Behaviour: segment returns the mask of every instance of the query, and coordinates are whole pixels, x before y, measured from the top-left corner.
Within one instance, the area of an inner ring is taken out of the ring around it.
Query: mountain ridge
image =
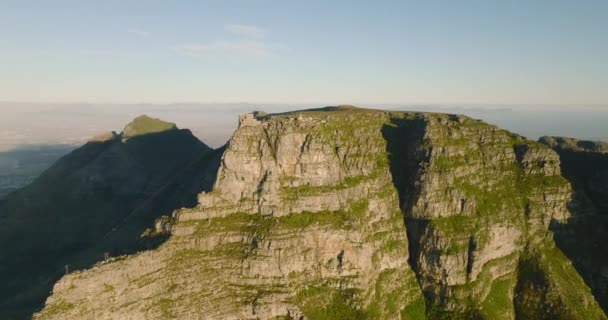
[[[219,165],[218,152],[210,148],[200,141],[189,131],[161,121],[149,120],[161,124],[165,127],[138,133],[123,140],[124,134],[111,133],[96,137],[81,147],[64,156],[29,185],[0,200],[0,247],[0,262],[3,284],[0,288],[0,314],[7,319],[24,319],[42,304],[53,282],[66,270],[85,268],[102,259],[106,253],[112,256],[139,250],[141,245],[140,234],[153,225],[157,216],[170,213],[175,207],[192,205],[197,193],[210,187],[214,176],[206,167]],[[200,168],[195,172],[182,173],[194,167]],[[148,202],[157,204],[155,208],[145,207]]]

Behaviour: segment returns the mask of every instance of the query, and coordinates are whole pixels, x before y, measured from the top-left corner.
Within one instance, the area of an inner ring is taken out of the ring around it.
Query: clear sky
[[[220,102],[330,103],[432,103],[608,105],[608,1],[540,1],[354,1],[273,1],[269,0],[171,1],[0,0],[0,101],[125,103]]]

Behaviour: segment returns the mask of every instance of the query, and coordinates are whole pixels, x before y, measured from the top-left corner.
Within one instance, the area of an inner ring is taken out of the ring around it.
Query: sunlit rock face
[[[600,319],[604,316],[590,292],[566,258],[557,251],[548,228],[550,222],[569,218],[566,205],[572,193],[568,182],[560,176],[559,157],[549,148],[466,116],[378,111],[344,106],[274,115],[244,115],[224,152],[212,192],[198,195],[198,206],[174,211],[171,221],[169,240],[157,249],[105,263],[85,271],[67,275],[56,284],[45,308],[36,317],[42,319],[173,319],[427,319],[452,318],[513,319],[519,315],[536,314],[551,306],[559,318],[583,316]]]

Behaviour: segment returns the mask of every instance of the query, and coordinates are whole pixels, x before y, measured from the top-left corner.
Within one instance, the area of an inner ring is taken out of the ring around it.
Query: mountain
[[[89,269],[65,275],[56,285],[43,310],[35,315],[36,319],[473,319],[607,319],[588,286],[556,244],[549,226],[568,222],[574,215],[568,207],[573,189],[561,173],[559,156],[547,146],[466,116],[429,113],[379,111],[341,106],[279,114],[252,113],[241,116],[239,126],[224,150],[213,188],[199,193],[197,206],[175,210],[171,216],[158,220],[156,233],[171,235],[155,249],[101,263]]]
[[[573,139],[560,137],[541,137],[539,141],[553,148],[560,155],[562,172],[572,185],[574,192],[570,207],[573,215],[567,222],[555,224],[552,228],[556,236],[556,242],[564,252],[573,261],[574,265],[592,289],[594,294],[604,310],[608,312],[608,249],[606,245],[608,241],[608,143]]]
[[[142,115],[127,125],[121,134],[110,132],[97,136],[84,145],[60,159],[28,186],[9,195],[0,201],[0,319],[23,319],[41,307],[53,284],[66,270],[90,267],[94,263],[105,258],[139,250],[148,242],[139,236],[147,229],[153,226],[156,218],[170,213],[173,209],[196,204],[196,193],[210,189],[214,180],[222,150],[211,149],[192,135],[189,130],[179,129],[173,124]]]

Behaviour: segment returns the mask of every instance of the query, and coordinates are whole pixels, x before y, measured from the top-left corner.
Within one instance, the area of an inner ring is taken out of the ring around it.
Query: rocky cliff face
[[[551,225],[556,235],[556,242],[572,261],[590,287],[604,310],[608,310],[608,249],[605,245],[608,241],[608,144],[601,142],[583,141],[569,138],[555,137],[542,137],[539,141],[554,149],[560,156],[563,175],[571,182],[574,191],[572,199],[569,205],[573,216],[565,222]]]
[[[65,265],[70,269],[88,266],[104,258],[104,253],[114,255],[137,250],[139,236],[162,213],[168,214],[177,206],[194,205],[196,193],[210,188],[216,174],[204,169],[215,162],[219,165],[219,155],[202,143],[187,130],[179,130],[172,124],[146,117],[139,117],[125,128],[131,135],[111,133],[100,135],[61,159],[30,185],[4,198],[0,203],[0,319],[25,319],[43,303],[53,283],[64,273]]]
[[[528,319],[532,316],[566,319],[605,319],[595,300],[568,260],[555,248],[548,224],[568,219],[569,184],[560,175],[558,155],[543,146],[481,122],[463,116],[390,112],[340,107],[259,117],[244,116],[225,151],[212,192],[200,194],[197,208],[175,210],[173,217],[159,221],[159,229],[171,231],[170,239],[155,250],[98,265],[90,270],[70,274],[56,284],[44,310],[36,316],[41,319],[149,319],[153,318],[210,319],[435,319],[447,318]]]

